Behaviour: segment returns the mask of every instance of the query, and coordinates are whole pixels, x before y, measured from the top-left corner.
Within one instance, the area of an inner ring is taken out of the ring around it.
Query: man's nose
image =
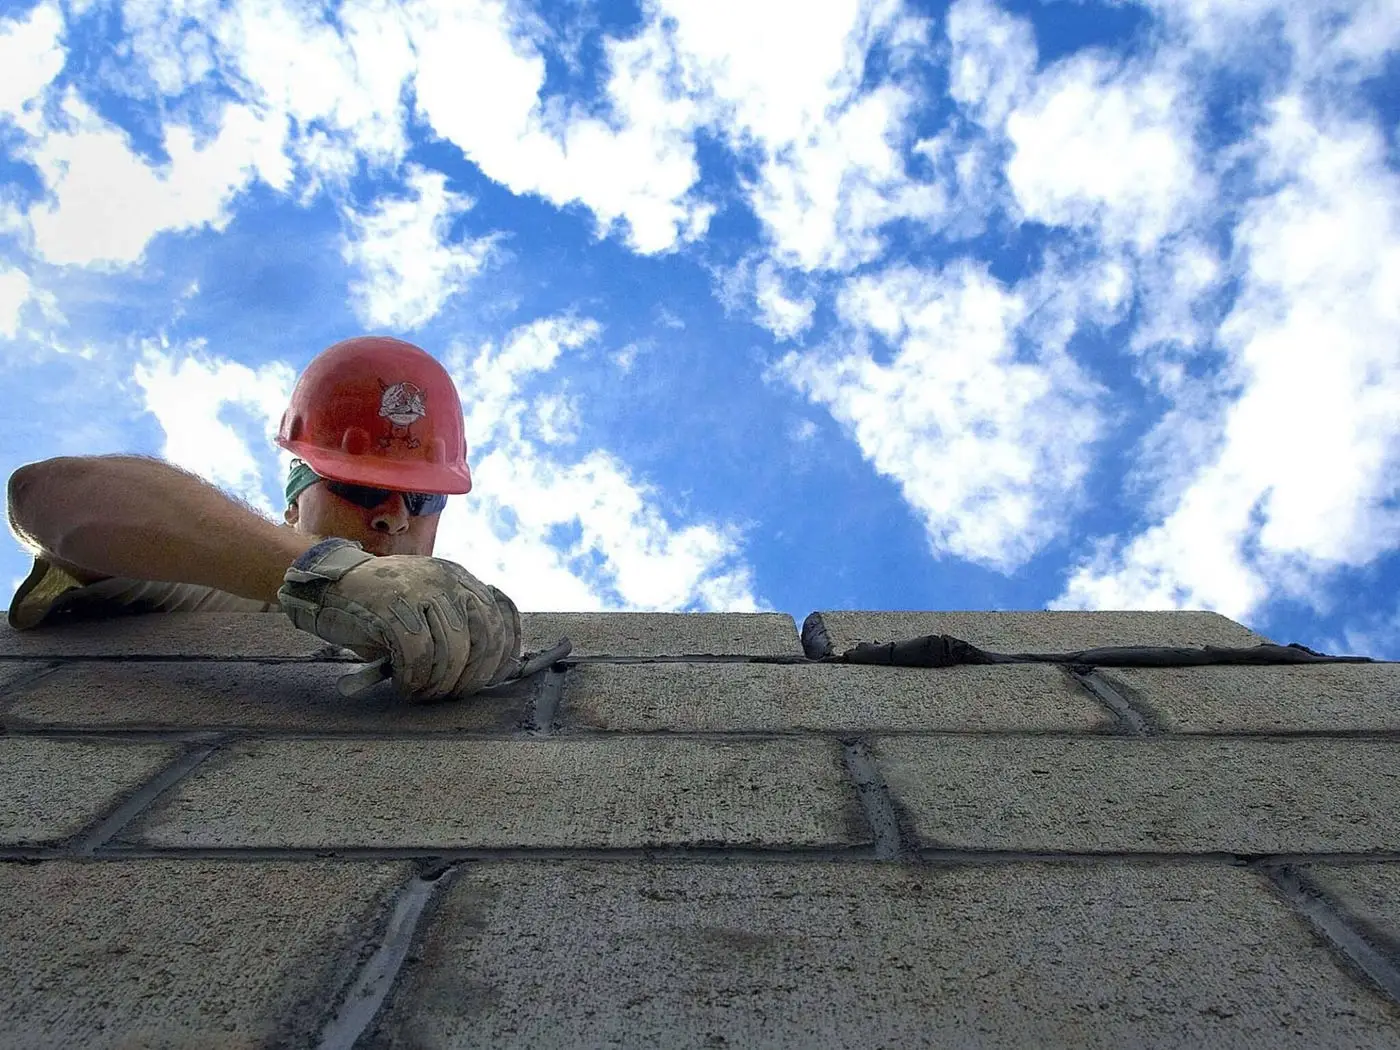
[[[391,494],[385,501],[375,508],[371,523],[373,528],[378,531],[398,534],[408,529],[410,515],[409,515],[404,494],[395,492]]]

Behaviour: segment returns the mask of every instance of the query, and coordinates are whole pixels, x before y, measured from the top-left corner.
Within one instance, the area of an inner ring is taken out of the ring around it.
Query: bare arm
[[[274,603],[287,566],[320,539],[274,523],[195,476],[159,460],[135,456],[62,457],[22,466],[9,477],[8,510],[11,529],[22,544],[46,556],[84,582],[114,576],[205,585],[255,600]]]

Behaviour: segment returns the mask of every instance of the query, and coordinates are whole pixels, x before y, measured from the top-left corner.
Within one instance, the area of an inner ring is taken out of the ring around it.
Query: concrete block
[[[1054,666],[962,667],[935,670],[832,665],[670,664],[582,665],[568,671],[560,715],[563,726],[613,730],[784,731],[946,730],[957,731],[1108,729],[1114,722],[1105,710],[1063,670]]]
[[[1400,1009],[1348,973],[1254,874],[1224,866],[1099,864],[905,868],[873,864],[695,865],[560,863],[471,865],[454,876],[413,966],[367,1042],[391,1050],[430,1046],[552,1048],[592,1046],[737,1047],[969,1047],[1044,1048],[1198,1047],[1343,1048],[1400,1046]]]
[[[0,623],[0,655],[35,658],[73,656],[153,656],[240,659],[284,658],[356,659],[351,653],[296,628],[280,613],[221,613],[198,612],[127,615],[73,622],[18,632]]]
[[[0,843],[7,845],[41,845],[76,835],[118,803],[126,795],[162,770],[181,754],[181,746],[161,743],[124,743],[0,736]]]
[[[1252,646],[1269,640],[1216,613],[1197,611],[1140,612],[1136,611],[893,612],[821,611],[806,617],[801,634],[807,654],[814,657],[841,653],[863,642],[885,643],[933,634],[948,634],[984,649],[999,652],[1062,652],[1109,646],[1148,645],[1173,646]]]
[[[855,791],[847,784],[839,747],[833,742],[787,739],[716,742],[653,737],[501,740],[267,740],[236,743],[182,781],[127,839],[154,846],[327,847],[638,847],[650,845],[831,846],[870,842]]]
[[[224,1050],[317,1045],[316,1035],[352,976],[362,951],[378,939],[394,894],[412,875],[403,863],[161,861],[0,865],[0,1045],[11,1048],[82,1047],[86,1050]]]
[[[57,665],[52,661],[6,660],[0,662],[0,713],[4,710],[11,696],[16,695],[46,673],[51,673]]]
[[[802,655],[803,650],[791,615],[774,613],[555,613],[521,613],[525,650],[540,651],[554,644],[561,635],[571,638],[574,657],[610,656],[631,657],[715,655],[755,656]]]
[[[354,653],[298,630],[281,614],[205,613],[170,613],[93,619],[19,632],[0,624],[0,657],[44,658],[70,656],[161,656],[238,659],[295,658],[358,660]],[[790,615],[773,613],[521,613],[524,651],[540,651],[567,635],[574,644],[573,656],[610,656],[633,657],[715,655],[760,656],[803,655],[795,624]]]
[[[1123,738],[1085,737],[883,738],[876,743],[877,762],[896,800],[905,807],[923,845],[984,850],[1045,851],[1136,851],[1265,853],[1400,850],[1400,740]]]
[[[1298,866],[1304,873],[1353,919],[1360,920],[1372,941],[1400,967],[1400,863],[1331,864],[1319,863]]]
[[[337,693],[336,680],[355,669],[346,663],[318,662],[252,663],[225,661],[196,662],[85,661],[71,663],[25,688],[7,705],[6,722],[11,725],[110,728],[181,727],[236,727],[293,731],[456,732],[466,731],[511,733],[532,720],[534,683],[508,686],[493,695],[422,704],[399,701],[387,682],[350,700]]]
[[[1236,666],[1147,669],[1103,669],[1097,672],[1121,693],[1151,710],[1162,727],[1184,733],[1371,730],[1400,730],[1400,664],[1363,664]]]

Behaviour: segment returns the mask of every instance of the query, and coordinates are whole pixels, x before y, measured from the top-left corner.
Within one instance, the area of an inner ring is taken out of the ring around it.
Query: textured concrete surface
[[[366,943],[375,937],[390,898],[411,875],[405,863],[261,862],[155,861],[90,863],[52,862],[40,866],[0,865],[0,1045],[13,1050],[78,1046],[88,1050],[145,1050],[152,1047],[209,1048],[307,1046]]]
[[[356,668],[344,663],[245,663],[214,661],[85,661],[71,663],[24,688],[0,696],[11,719],[36,726],[81,726],[93,728],[182,727],[241,727],[284,730],[383,731],[388,723],[397,731],[513,731],[531,722],[534,683],[515,684],[495,694],[424,705],[399,702],[388,682],[350,700],[337,693],[336,680]]]
[[[1152,712],[1158,725],[1182,733],[1209,733],[1228,732],[1400,730],[1400,664],[1335,664],[1331,665],[1136,669],[1101,669],[1097,672],[1121,693]]]
[[[258,659],[283,657],[353,659],[353,655],[295,628],[282,614],[204,613],[173,613],[154,615],[121,616],[105,620],[64,624],[22,632],[0,629],[0,656],[180,656],[192,658]]]
[[[570,634],[582,661],[496,696],[423,706],[397,703],[387,687],[345,701],[334,682],[353,667],[274,617],[144,617],[84,625],[40,644],[0,631],[0,809],[0,1048],[96,1047],[132,1050],[514,1046],[1324,1047],[1400,1047],[1400,735],[1392,727],[1390,671],[1367,667],[1210,669],[1191,678],[1098,671],[1094,696],[1064,670],[1044,665],[929,670],[751,662],[798,652],[789,617],[526,614],[527,650]],[[888,614],[899,636],[945,630],[995,648],[1056,650],[1102,644],[1247,644],[1245,629],[1203,614],[1055,614]],[[1112,689],[1154,716],[1138,723]]]
[[[819,611],[808,616],[801,631],[809,656],[840,653],[863,642],[892,642],[932,634],[947,634],[994,652],[1060,652],[1107,646],[1142,645],[1181,646],[1250,646],[1269,640],[1216,613],[1202,612],[895,612]]]
[[[574,647],[572,657],[614,656],[635,657],[707,655],[754,656],[803,655],[794,619],[788,614],[768,613],[547,613],[522,613],[525,650],[542,650],[554,644],[561,635],[569,637]]]
[[[561,864],[471,866],[454,881],[398,999],[381,1018],[370,1044],[382,1048],[638,1046],[894,1047],[898,1046],[1019,1047],[1400,1047],[1400,1009],[1350,975],[1255,876],[1236,869],[1184,865],[1157,867],[1121,864],[932,869],[879,866],[691,866]]]
[[[1390,955],[1400,970],[1400,863],[1343,865],[1322,863],[1301,866],[1301,870],[1327,894],[1348,912],[1368,924],[1381,948]]]
[[[976,849],[1082,851],[1226,851],[1246,853],[1400,850],[1400,741],[1313,739],[1185,739],[1089,737],[957,738],[881,738],[874,747],[878,764],[897,802],[906,807],[923,844]]]
[[[582,665],[568,671],[560,714],[561,726],[632,731],[683,730],[778,731],[952,730],[956,731],[1102,729],[1114,724],[1110,714],[1064,671],[1052,666],[968,667],[928,670],[833,665],[673,664]]]
[[[216,658],[312,657],[355,660],[355,655],[298,630],[282,614],[179,613],[117,617],[105,621],[60,625],[27,632],[0,631],[0,657],[99,656],[178,656]],[[574,613],[522,612],[523,649],[530,651],[546,649],[566,634],[574,644],[574,656],[803,655],[795,623],[790,615],[778,613]]]
[[[0,660],[0,710],[3,710],[10,697],[23,688],[28,686],[30,682],[54,669],[57,665],[54,661],[38,660]],[[0,631],[0,638],[4,633]]]
[[[649,845],[845,845],[868,840],[855,792],[847,783],[838,746],[814,740],[695,741],[659,738],[595,739],[581,740],[372,740],[264,741],[233,745],[186,778],[127,839],[158,846],[405,847],[637,847]]]
[[[73,836],[102,815],[126,794],[159,772],[182,753],[181,747],[172,743],[129,743],[118,745],[89,741],[0,736],[0,843],[8,845],[31,845]]]

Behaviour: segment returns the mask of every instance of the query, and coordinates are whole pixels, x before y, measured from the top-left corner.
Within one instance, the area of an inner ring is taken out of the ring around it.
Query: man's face
[[[360,542],[366,551],[375,555],[432,555],[440,514],[410,516],[403,495],[394,492],[375,507],[366,509],[338,496],[327,488],[323,482],[317,481],[302,491],[293,505],[287,508],[284,519],[300,533],[328,537],[339,537]]]

